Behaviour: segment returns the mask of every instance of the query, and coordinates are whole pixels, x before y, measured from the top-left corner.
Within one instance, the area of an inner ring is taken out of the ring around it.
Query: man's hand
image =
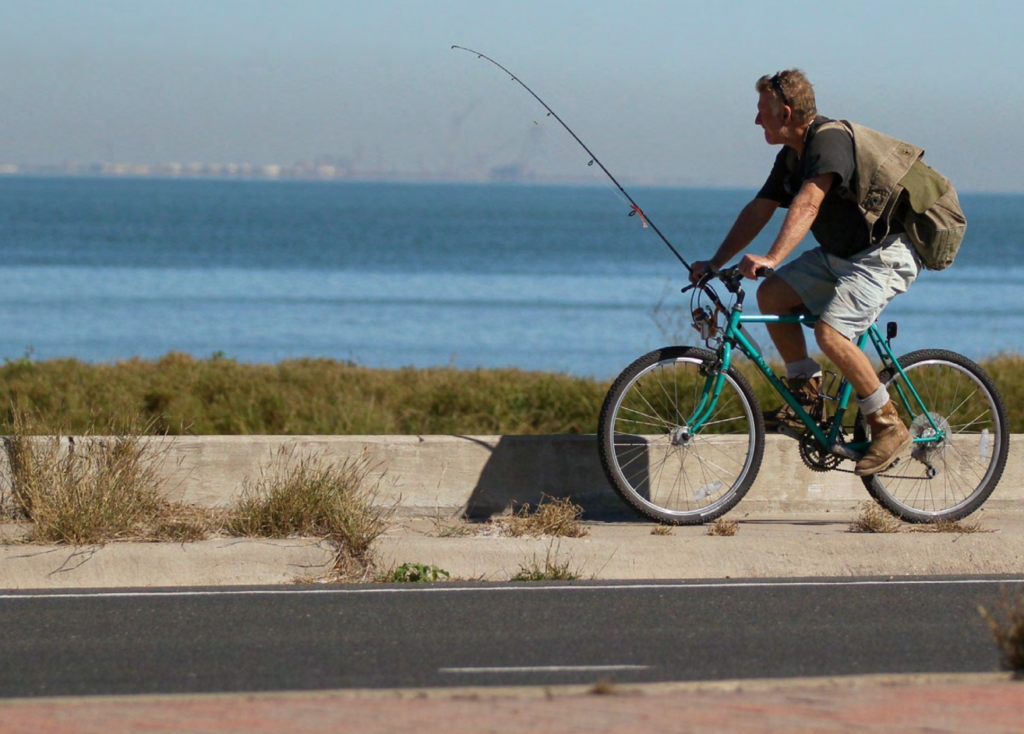
[[[690,273],[690,282],[695,283],[709,271],[714,271],[718,269],[714,264],[713,261],[707,260],[709,261],[699,261],[692,263]]]
[[[751,254],[747,254],[741,260],[739,264],[739,270],[742,275],[749,279],[756,280],[760,271],[766,268],[775,268],[777,264],[774,258],[766,256],[762,256]]]

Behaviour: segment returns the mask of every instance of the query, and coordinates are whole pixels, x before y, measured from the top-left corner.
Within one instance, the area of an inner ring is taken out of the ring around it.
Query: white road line
[[[992,579],[898,579],[753,581],[737,582],[671,582],[614,584],[548,585],[519,584],[503,586],[468,586],[442,585],[426,587],[417,586],[376,588],[260,589],[153,590],[81,592],[48,592],[44,590],[27,590],[22,593],[0,593],[0,601],[18,601],[48,599],[144,598],[263,596],[337,596],[379,594],[430,594],[514,592],[545,593],[551,592],[576,593],[599,591],[692,590],[760,588],[794,588],[877,586],[1003,585],[1024,583],[1024,577]]]
[[[462,667],[439,668],[437,672],[449,674],[510,674],[556,672],[608,672],[645,670],[650,669],[654,666],[642,665],[554,665],[550,666]]]

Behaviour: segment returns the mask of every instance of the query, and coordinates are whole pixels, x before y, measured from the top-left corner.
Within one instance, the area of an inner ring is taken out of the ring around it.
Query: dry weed
[[[497,519],[495,523],[500,524],[508,534],[514,537],[531,536],[546,536],[579,538],[589,534],[589,530],[580,522],[583,512],[582,507],[573,503],[569,498],[556,499],[545,496],[533,512],[528,504],[523,505],[519,511],[508,517]]]
[[[207,539],[218,534],[224,529],[227,519],[225,512],[218,509],[172,503],[163,503],[153,520],[151,534],[151,540],[170,542],[194,542]]]
[[[436,508],[434,517],[431,519],[436,537],[443,538],[451,538],[466,537],[474,534],[473,528],[464,520],[460,518],[446,517],[441,514],[440,508]]]
[[[1013,600],[1006,591],[992,610],[979,606],[979,611],[987,623],[1000,655],[1001,668],[1012,672],[1018,677],[1024,677],[1024,595],[1019,595]]]
[[[618,693],[618,690],[613,679],[609,677],[603,677],[596,681],[588,692],[593,695],[614,695]]]
[[[659,524],[654,526],[651,531],[651,535],[664,536],[672,535],[673,531],[673,527],[668,525],[663,525]]]
[[[708,535],[715,536],[721,536],[728,537],[736,535],[739,529],[739,525],[737,521],[733,520],[727,520],[724,518],[718,518],[716,521],[708,526]]]
[[[227,524],[228,533],[239,536],[284,538],[295,536],[320,537],[335,541],[352,559],[366,560],[372,542],[386,530],[393,510],[375,505],[377,487],[364,487],[365,479],[373,467],[364,459],[348,459],[339,463],[332,463],[317,455],[297,455],[294,449],[281,449],[268,465],[261,467],[256,480],[246,480],[240,497]]]
[[[4,438],[4,448],[10,468],[10,504],[14,504],[16,516],[32,521],[35,525],[25,540],[79,545],[131,539],[154,540],[154,520],[167,513],[167,503],[161,496],[162,481],[156,469],[162,456],[151,450],[142,437],[147,429],[131,422],[105,436],[62,437],[33,435],[31,421],[23,414],[15,412],[14,433]]]
[[[901,527],[901,521],[876,502],[864,502],[861,507],[861,513],[851,524],[849,528],[850,532],[879,533],[894,533],[899,531]]]
[[[946,520],[939,520],[933,523],[920,524],[912,529],[917,532],[928,532],[962,534],[970,534],[984,532],[989,532],[982,528],[980,520],[976,518],[971,520],[962,520],[958,521]]]

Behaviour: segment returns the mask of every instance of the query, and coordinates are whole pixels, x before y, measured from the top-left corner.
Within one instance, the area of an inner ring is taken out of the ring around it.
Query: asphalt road
[[[1024,589],[1024,579],[945,579],[596,583],[557,584],[236,588],[56,593],[13,592],[0,594],[0,697],[412,687],[579,684],[599,681],[643,682],[923,672],[987,672],[998,670],[996,651],[976,607],[996,602],[1003,591]]]

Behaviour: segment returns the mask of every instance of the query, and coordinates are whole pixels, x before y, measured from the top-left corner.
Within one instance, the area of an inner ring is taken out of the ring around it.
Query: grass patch
[[[734,520],[730,520],[720,517],[708,526],[708,535],[715,536],[730,537],[736,535],[739,529],[739,523]]]
[[[515,575],[511,577],[510,581],[523,582],[556,581],[573,581],[581,578],[578,569],[572,569],[570,561],[559,562],[546,559],[542,566],[535,560],[521,566]]]
[[[861,504],[861,513],[850,525],[849,530],[853,532],[874,533],[895,533],[899,531],[902,525],[901,521],[876,502],[866,502]]]
[[[342,361],[323,359],[288,360],[274,365],[246,364],[222,357],[199,359],[176,352],[155,360],[136,359],[99,365],[66,359],[34,362],[26,359],[0,365],[0,400],[18,404],[38,415],[42,433],[82,432],[95,422],[102,424],[125,415],[141,415],[157,433],[203,435],[372,435],[459,434],[463,435],[578,434],[592,433],[609,382],[558,374],[510,369],[370,369]],[[0,434],[9,432],[11,421],[0,412]]]
[[[510,579],[511,581],[524,582],[555,581],[575,581],[581,578],[582,569],[573,567],[570,559],[560,560],[556,549],[549,545],[543,562],[539,562],[536,557],[521,565],[518,570]]]
[[[1017,678],[1024,677],[1024,595],[1018,595],[1014,600],[1005,591],[1002,598],[991,610],[979,605],[979,611],[987,623],[1000,655],[1000,664],[1003,669],[1013,672]]]
[[[373,467],[364,459],[330,462],[320,455],[297,454],[296,449],[283,449],[266,465],[261,466],[256,479],[246,480],[240,497],[230,514],[226,529],[233,536],[283,538],[300,536],[325,538],[337,543],[344,554],[360,562],[367,562],[371,545],[387,528],[392,510],[375,505],[377,486],[365,487],[365,480]]]
[[[515,514],[493,521],[502,526],[508,534],[514,537],[530,536],[534,537],[543,536],[580,538],[587,535],[589,531],[580,520],[584,510],[567,498],[560,499],[544,497],[534,510],[529,504],[524,504]]]
[[[162,481],[157,470],[161,456],[150,449],[144,438],[146,430],[137,423],[111,428],[109,435],[43,436],[24,412],[14,412],[12,432],[2,440],[10,469],[10,486],[5,503],[8,516],[34,523],[25,541],[83,545],[122,540],[157,540],[178,536],[185,523],[181,516],[190,511],[163,500],[161,493]],[[187,523],[191,529],[187,534],[194,536],[197,523]]]
[[[222,510],[174,503],[164,503],[158,510],[151,527],[151,540],[158,541],[183,543],[201,541],[220,534],[226,523],[226,515]]]
[[[7,486],[0,486],[0,522],[6,522],[23,521],[28,519],[24,513],[15,501],[9,487]]]
[[[610,381],[510,369],[407,368],[395,370],[373,369],[338,360],[300,358],[271,365],[244,364],[223,356],[200,359],[172,352],[157,360],[132,359],[111,364],[91,364],[72,359],[38,361],[19,359],[0,365],[0,399],[37,414],[42,433],[86,433],[93,424],[105,425],[129,415],[140,415],[157,433],[207,435],[385,435],[389,434],[538,435],[591,433]],[[1024,355],[1000,355],[980,362],[998,384],[1008,410],[1008,431],[1024,433]],[[750,364],[736,365],[748,378],[763,405],[776,404],[779,398]],[[679,314],[685,344],[695,341],[685,308]],[[11,432],[13,416],[0,414],[0,435]],[[676,331],[669,321],[665,331]],[[822,359],[825,369],[835,369]]]

